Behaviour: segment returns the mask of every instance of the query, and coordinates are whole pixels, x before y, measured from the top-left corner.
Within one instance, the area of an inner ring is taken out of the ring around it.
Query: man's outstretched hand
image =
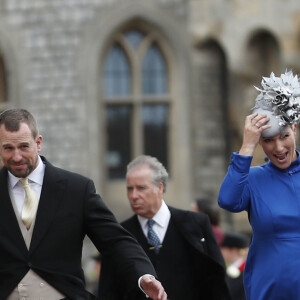
[[[140,283],[142,288],[147,295],[148,296],[152,299],[155,300],[167,300],[167,295],[160,281],[156,280],[154,276],[147,275],[143,275]]]

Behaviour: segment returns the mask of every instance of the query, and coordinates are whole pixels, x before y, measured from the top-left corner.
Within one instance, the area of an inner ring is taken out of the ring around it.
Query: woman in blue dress
[[[291,71],[276,77],[272,72],[269,78],[264,77],[262,81],[262,89],[257,89],[261,92],[256,99],[256,104],[252,114],[246,117],[244,129],[243,142],[239,152],[233,152],[228,172],[220,188],[218,202],[219,206],[232,212],[247,211],[253,234],[245,269],[244,278],[245,289],[248,300],[300,300],[300,162],[299,153],[296,149],[296,131],[300,113],[300,87],[298,78]],[[265,165],[251,167],[253,154],[258,144],[262,147],[269,160]]]

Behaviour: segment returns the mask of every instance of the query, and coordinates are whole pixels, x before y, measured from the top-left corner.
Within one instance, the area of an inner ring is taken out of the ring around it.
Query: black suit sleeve
[[[85,216],[85,226],[87,234],[102,255],[103,257],[103,261],[107,260],[114,271],[116,278],[118,278],[118,284],[122,290],[123,295],[129,294],[133,290],[138,290],[138,278],[145,274],[151,274],[156,276],[155,271],[149,259],[142,248],[132,236],[118,223],[113,215],[106,206],[98,194],[96,194],[94,184],[90,181],[87,187],[86,199],[84,208]],[[103,275],[103,279],[105,279],[105,275]],[[113,293],[114,291],[108,288]],[[108,299],[113,299],[112,297]]]

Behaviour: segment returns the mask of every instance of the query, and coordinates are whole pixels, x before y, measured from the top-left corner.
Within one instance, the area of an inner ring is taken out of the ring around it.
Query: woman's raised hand
[[[265,124],[269,121],[269,116],[268,118],[266,114],[260,115],[257,112],[246,117],[245,122],[243,138],[243,143],[239,152],[240,155],[251,156],[252,156],[256,147],[259,142],[261,135],[262,131],[272,126],[268,125]]]

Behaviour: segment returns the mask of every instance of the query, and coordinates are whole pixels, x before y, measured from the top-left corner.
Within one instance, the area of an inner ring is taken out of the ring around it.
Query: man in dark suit
[[[0,114],[0,153],[4,166],[0,172],[0,300],[33,299],[56,300],[60,299],[83,300],[96,298],[85,290],[84,283],[84,276],[81,266],[81,261],[83,240],[86,233],[104,257],[114,260],[114,266],[122,280],[121,285],[124,295],[129,294],[140,286],[153,299],[168,299],[162,286],[152,275],[156,275],[151,263],[140,246],[117,222],[96,192],[93,182],[89,179],[77,174],[63,170],[53,166],[43,157],[38,154],[41,150],[42,138],[39,134],[35,119],[28,111],[20,109],[11,109]]]
[[[205,214],[181,210],[167,206],[163,199],[163,194],[166,190],[168,174],[163,165],[154,157],[141,155],[128,164],[126,180],[127,184],[127,195],[132,209],[136,215],[121,223],[123,227],[133,234],[148,255],[154,266],[170,300],[200,300],[211,300],[230,299],[225,280],[225,264],[208,218]],[[104,259],[102,266],[100,280],[100,295],[106,295],[106,290],[110,295],[110,299],[123,299],[121,290],[115,288],[113,296],[111,286],[118,286],[115,282],[118,278],[117,274],[113,274],[114,269],[110,266],[110,262]],[[130,299],[144,299],[142,293],[139,292]]]

